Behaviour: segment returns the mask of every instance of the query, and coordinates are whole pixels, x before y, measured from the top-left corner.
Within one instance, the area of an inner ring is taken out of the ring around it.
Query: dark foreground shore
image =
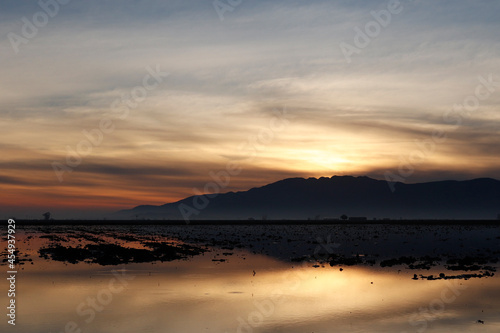
[[[27,263],[36,265],[37,260],[64,262],[72,264],[85,263],[105,266],[141,263],[151,263],[189,259],[203,254],[211,255],[216,263],[226,263],[239,256],[264,255],[292,265],[306,264],[317,268],[328,267],[343,270],[350,266],[367,266],[379,269],[405,270],[414,279],[480,278],[493,276],[499,267],[500,257],[500,224],[496,221],[440,221],[436,220],[416,221],[407,220],[358,222],[324,221],[198,221],[188,224],[183,221],[55,221],[25,221],[18,223],[21,264]],[[23,252],[23,247],[32,250]]]

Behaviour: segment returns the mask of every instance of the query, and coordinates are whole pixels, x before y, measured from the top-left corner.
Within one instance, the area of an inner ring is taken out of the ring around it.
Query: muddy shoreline
[[[193,257],[206,254],[213,256],[212,261],[219,265],[231,260],[236,251],[269,256],[292,265],[308,265],[316,268],[345,270],[352,266],[368,266],[383,270],[405,271],[414,280],[464,279],[493,277],[500,265],[500,226],[493,224],[354,224],[302,224],[249,224],[137,225],[20,225],[19,230],[24,232],[24,238],[18,240],[35,251],[28,255],[19,250],[20,265],[36,263],[35,256],[39,260],[63,262],[69,264],[85,263],[106,266],[140,263],[149,263],[188,260]]]

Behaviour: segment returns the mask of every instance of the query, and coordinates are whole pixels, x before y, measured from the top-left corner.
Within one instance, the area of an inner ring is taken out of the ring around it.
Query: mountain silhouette
[[[166,219],[181,220],[185,218],[190,220],[211,219],[246,219],[251,218],[260,219],[264,217],[268,219],[304,219],[313,218],[320,219],[337,218],[342,215],[372,218],[411,219],[495,219],[500,211],[500,181],[488,178],[483,178],[464,181],[441,181],[411,184],[393,183],[395,191],[391,190],[386,181],[373,179],[368,177],[334,176],[330,178],[293,178],[281,180],[271,184],[241,192],[230,192],[221,194],[193,196],[176,202],[158,206],[145,205],[118,212],[114,216],[126,219]]]

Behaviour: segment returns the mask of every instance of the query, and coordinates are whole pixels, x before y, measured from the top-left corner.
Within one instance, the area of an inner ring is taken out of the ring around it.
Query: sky
[[[491,0],[322,1],[206,0],[179,1],[133,0],[63,0],[19,1],[7,0],[0,3],[0,152],[0,217],[37,218],[49,210],[55,218],[99,217],[108,212],[144,204],[161,205],[207,190],[224,192],[243,190],[291,177],[315,177],[339,175],[362,175],[411,183],[425,181],[487,177],[500,179],[500,38],[500,2]],[[205,187],[218,178],[218,189]]]

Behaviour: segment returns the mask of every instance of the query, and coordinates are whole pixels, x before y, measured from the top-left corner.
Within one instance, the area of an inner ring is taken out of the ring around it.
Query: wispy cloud
[[[414,141],[427,137],[435,129],[450,128],[441,118],[444,112],[473,92],[478,76],[492,73],[500,81],[500,43],[498,39],[500,3],[489,1],[432,1],[402,2],[405,9],[348,65],[338,45],[343,41],[352,41],[357,26],[361,27],[373,18],[369,12],[387,7],[387,1],[354,2],[350,1],[246,1],[221,22],[210,1],[91,1],[68,3],[15,54],[8,33],[22,35],[23,17],[29,19],[41,9],[36,2],[3,1],[0,7],[0,56],[3,65],[0,80],[1,161],[0,183],[26,205],[56,205],[78,198],[78,205],[94,204],[93,195],[103,194],[102,204],[111,207],[176,200],[190,193],[192,187],[205,182],[208,172],[220,168],[230,158],[243,159],[237,147],[267,124],[273,109],[285,106],[295,118],[294,123],[259,154],[259,158],[244,164],[245,171],[233,181],[230,189],[242,189],[290,176],[330,176],[334,174],[384,174],[378,171],[398,164],[400,156],[413,149]],[[408,181],[467,176],[498,176],[497,151],[499,92],[482,102],[480,109],[463,122]],[[113,118],[116,129],[61,185],[54,176],[50,162],[64,160],[67,146],[73,147],[84,138],[82,132],[96,127],[104,116]],[[147,66],[158,65],[171,75],[124,119],[117,119],[110,105],[141,82]],[[5,212],[14,203],[4,191],[1,197]]]

